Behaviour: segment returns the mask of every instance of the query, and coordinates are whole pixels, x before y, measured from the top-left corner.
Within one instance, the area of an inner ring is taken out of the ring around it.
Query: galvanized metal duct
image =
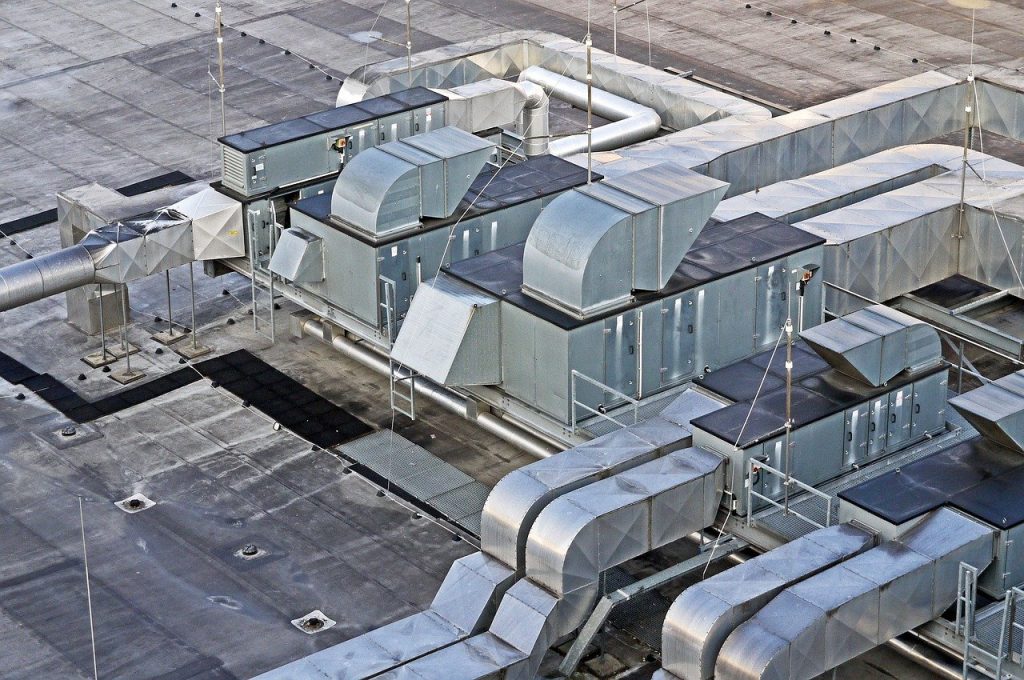
[[[548,95],[540,85],[529,81],[521,81],[515,85],[524,98],[523,118],[521,132],[524,139],[524,152],[527,157],[541,155],[549,152],[549,125],[550,103]]]
[[[226,197],[215,198],[201,192],[170,207],[119,220],[90,231],[78,244],[62,250],[14,264],[0,270],[0,312],[90,283],[125,283],[196,260],[197,252],[202,259],[226,256],[236,240],[241,241],[241,204]]]
[[[527,539],[537,517],[552,500],[577,489],[648,462],[669,452],[690,446],[692,438],[688,421],[725,406],[722,402],[688,388],[660,414],[634,425],[614,431],[551,457],[520,468],[503,477],[491,491],[484,506],[481,521],[481,549],[515,569],[520,576],[525,572]]]
[[[80,244],[45,255],[22,261],[0,269],[0,311],[4,311],[37,301],[58,293],[64,292],[95,281],[95,266],[89,251]]]
[[[487,632],[411,662],[382,678],[421,678],[463,680],[490,678],[534,680],[546,650],[557,640],[580,626],[597,595],[599,575],[608,568],[711,525],[721,499],[724,459],[700,448],[688,448],[578,489],[550,503],[539,515],[529,535],[526,560],[527,576],[508,589]]]
[[[949,403],[977,430],[987,438],[1001,445],[1024,454],[1024,371],[1017,371],[980,387],[950,399]]]
[[[527,238],[523,258],[523,292],[580,319],[629,302],[634,290],[659,290],[666,285],[726,191],[728,185],[695,173],[677,164],[664,163],[599,183],[577,188],[558,196],[542,210]]]
[[[709,680],[714,677],[715,664],[722,646],[729,635],[785,588],[860,553],[873,545],[875,539],[868,531],[847,524],[817,530],[689,587],[674,601],[667,614],[663,629],[662,655],[663,679],[678,678],[685,680]]]
[[[801,338],[836,370],[876,387],[881,386],[903,371],[917,369],[937,364],[942,360],[940,341],[935,329],[913,317],[883,305],[875,305],[801,332]]]
[[[391,623],[258,676],[255,680],[293,680],[297,678],[327,677],[360,680],[371,678],[482,631],[492,619],[502,596],[515,579],[515,572],[499,561],[482,553],[477,552],[455,561],[428,609]]]
[[[992,560],[995,530],[949,508],[940,508],[899,537],[786,589],[728,637],[723,647],[714,673],[717,680],[749,680],[755,678],[789,678],[793,680],[810,680],[867,651],[942,614],[956,599],[959,565],[962,561],[983,570]]]
[[[648,107],[596,88],[592,88],[591,109],[594,114],[614,122],[592,129],[590,147],[595,151],[611,150],[654,137],[660,130],[663,121],[657,112]],[[520,73],[519,80],[532,82],[541,86],[548,95],[566,102],[578,108],[586,109],[588,105],[588,89],[586,84],[537,66],[531,66]],[[585,133],[561,138],[551,142],[548,147],[551,154],[562,157],[587,151],[589,139]]]
[[[450,126],[367,149],[346,164],[339,175],[331,198],[331,214],[344,223],[376,237],[387,235],[417,225],[423,217],[443,218],[452,215],[494,150],[493,144],[458,128]]]

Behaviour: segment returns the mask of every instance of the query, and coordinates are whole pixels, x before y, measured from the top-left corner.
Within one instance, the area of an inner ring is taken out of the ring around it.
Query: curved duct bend
[[[774,678],[810,680],[863,653],[937,617],[956,601],[959,565],[963,561],[983,571],[993,559],[995,530],[951,509],[940,508],[900,536],[786,589],[726,638],[715,668],[716,680],[746,680]]]
[[[594,114],[614,122],[592,129],[590,145],[593,151],[604,151],[618,148],[654,137],[661,130],[662,119],[655,110],[606,91],[592,88],[591,108]],[[519,80],[532,82],[540,86],[551,96],[583,109],[587,108],[587,85],[537,66],[531,66],[520,73]],[[586,133],[562,138],[549,143],[550,154],[562,157],[587,151],[588,141]]]
[[[546,154],[549,150],[549,126],[550,100],[543,87],[531,81],[521,81],[516,84],[516,88],[524,98],[524,103],[522,129],[524,152],[527,157]]]
[[[69,248],[14,264],[0,270],[0,311],[6,311],[63,292],[94,282],[96,269],[89,251],[83,245],[76,245]]]
[[[836,564],[871,547],[875,538],[868,532],[847,523],[817,530],[702,581],[686,589],[672,604],[664,622],[662,642],[662,679],[681,678],[688,680],[712,680],[715,662],[723,644],[730,633],[785,588]]]

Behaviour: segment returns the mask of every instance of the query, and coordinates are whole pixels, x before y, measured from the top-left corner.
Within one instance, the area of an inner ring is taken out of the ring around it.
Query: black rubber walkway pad
[[[272,418],[283,427],[303,438],[323,448],[331,447],[369,432],[373,429],[354,416],[245,350],[240,350],[196,364],[197,369],[212,380]]]
[[[195,180],[192,177],[182,172],[176,170],[155,177],[137,182],[117,189],[118,192],[125,196],[135,196],[166,187],[186,184]]]
[[[5,353],[0,352],[0,377],[11,383],[20,385],[31,391],[71,420],[80,423],[87,422],[140,404],[198,380],[202,376],[191,368],[183,368],[161,377],[135,386],[96,401],[91,402],[49,374],[40,374]]]
[[[370,432],[372,428],[357,418],[245,350],[239,351],[204,361],[91,402],[49,374],[39,374],[7,354],[0,352],[0,378],[27,388],[74,422],[83,423],[138,405],[192,383],[204,376],[266,414],[286,429],[323,448],[331,447]]]
[[[0,231],[3,235],[10,236],[47,224],[54,222],[58,219],[57,209],[50,209],[0,224]]]

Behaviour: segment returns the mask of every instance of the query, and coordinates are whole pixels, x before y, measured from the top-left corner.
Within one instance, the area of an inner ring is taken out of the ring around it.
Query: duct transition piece
[[[941,349],[938,334],[933,328],[906,314],[882,305],[873,305],[840,318],[801,332],[801,338],[837,370],[877,388],[905,370],[918,369],[941,362]]]
[[[494,145],[458,128],[450,126],[365,150],[346,164],[336,182],[331,202],[331,215],[344,223],[375,237],[384,236],[419,224],[422,217],[444,218],[452,215],[494,150]]]
[[[523,292],[578,318],[583,318],[628,302],[634,290],[656,291],[665,287],[728,188],[728,184],[696,173],[676,163],[662,164],[575,189],[558,196],[542,210],[527,239],[523,259]]]
[[[953,398],[948,401],[972,426],[988,439],[1020,453],[1024,453],[1024,371],[1018,371]]]

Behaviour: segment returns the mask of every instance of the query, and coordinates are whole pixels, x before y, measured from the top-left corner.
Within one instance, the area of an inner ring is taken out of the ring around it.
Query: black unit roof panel
[[[785,350],[780,348],[767,373],[765,384],[756,400],[757,387],[765,373],[769,351],[711,373],[702,380],[704,387],[736,402],[724,408],[694,420],[694,425],[719,438],[745,448],[774,436],[785,419]],[[874,387],[850,378],[831,368],[819,357],[801,346],[794,349],[794,398],[792,412],[795,427],[802,427],[820,419],[837,413],[944,369],[938,366],[911,373],[905,372],[894,378],[885,387]],[[742,430],[742,440],[737,439],[744,420],[750,420]]]
[[[400,232],[384,238],[375,240],[363,233],[346,227],[331,220],[331,194],[325,194],[302,199],[290,205],[294,209],[334,228],[343,230],[369,245],[382,246],[407,238],[412,233],[420,233],[450,226],[458,222],[499,209],[526,202],[563,191],[586,182],[586,169],[556,157],[546,155],[530,158],[518,164],[507,164],[501,167],[487,165],[473,182],[468,192],[450,217],[439,219],[427,219],[414,230]]]
[[[705,283],[823,243],[823,239],[760,214],[755,214],[725,223],[709,223],[698,237],[698,243],[706,231],[714,232],[714,236],[705,239],[707,246],[701,249],[692,248],[676,270],[665,288],[656,292],[638,292],[629,304],[583,320],[578,319],[521,293],[523,244],[510,246],[497,253],[488,253],[472,259],[450,264],[446,271],[564,329],[572,329],[701,285]],[[491,266],[506,269],[500,275],[479,276],[483,268],[473,261],[483,259]],[[768,240],[758,237],[765,228],[773,234],[790,232],[785,240],[774,235]],[[754,247],[759,254],[754,262],[747,254]],[[501,289],[495,289],[492,278],[501,279]],[[782,245],[788,238],[789,244]]]
[[[979,436],[956,445],[840,492],[839,497],[898,526],[948,503],[999,528],[1013,526],[1024,521],[1024,494],[1019,493],[1024,479],[1024,456],[996,444]]]
[[[425,88],[417,87],[402,92],[369,99],[354,104],[333,108],[296,118],[226,136],[219,139],[221,143],[246,153],[301,139],[331,130],[349,126],[433,104],[448,101],[445,96]]]

